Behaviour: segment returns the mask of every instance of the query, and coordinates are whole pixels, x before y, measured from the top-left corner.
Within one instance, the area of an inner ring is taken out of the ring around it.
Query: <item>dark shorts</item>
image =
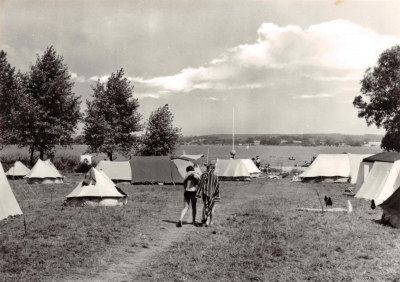
[[[196,191],[185,191],[184,193],[184,197],[189,200],[196,199]]]

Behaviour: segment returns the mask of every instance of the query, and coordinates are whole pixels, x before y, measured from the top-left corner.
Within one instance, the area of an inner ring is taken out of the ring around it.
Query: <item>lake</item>
[[[346,152],[356,154],[376,154],[384,151],[379,147],[338,147],[324,146],[312,147],[290,146],[250,146],[248,150],[246,146],[235,146],[236,155],[235,158],[251,158],[259,156],[263,164],[269,164],[272,166],[298,166],[303,165],[306,161],[310,161],[313,156],[318,156],[318,154],[338,154]],[[209,149],[209,160],[214,160],[218,158],[223,159],[230,158],[230,151],[232,150],[232,146],[203,146],[187,145],[180,147],[176,154],[179,155],[183,154],[183,150],[185,150],[186,154],[205,154],[204,161],[205,163],[207,160],[207,153]],[[289,160],[289,156],[295,159],[296,160]]]

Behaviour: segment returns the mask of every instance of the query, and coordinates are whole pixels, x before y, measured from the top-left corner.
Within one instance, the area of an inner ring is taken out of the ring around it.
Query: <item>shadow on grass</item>
[[[179,221],[167,220],[162,220],[163,222],[170,223],[176,225],[178,222]],[[192,222],[182,221],[182,225],[193,225],[193,223]],[[200,222],[197,222],[198,226],[198,227],[202,227],[204,225]]]

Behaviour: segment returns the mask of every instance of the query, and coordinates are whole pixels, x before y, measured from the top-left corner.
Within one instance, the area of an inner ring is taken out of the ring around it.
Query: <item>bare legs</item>
[[[196,215],[196,206],[197,200],[196,198],[190,199],[188,199],[184,197],[184,207],[181,213],[181,216],[178,225],[176,226],[181,227],[182,221],[185,215],[188,210],[190,203],[192,204],[192,220],[193,224],[195,223]],[[177,226],[179,225],[180,223],[180,226]]]

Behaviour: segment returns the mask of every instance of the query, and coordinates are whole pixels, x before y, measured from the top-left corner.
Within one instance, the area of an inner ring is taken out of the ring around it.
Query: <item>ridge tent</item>
[[[43,161],[39,158],[38,160],[34,166],[31,170],[26,176],[28,185],[29,184],[44,184],[63,183],[63,179],[62,175],[58,172],[57,168],[54,166],[50,160]]]
[[[306,170],[299,176],[302,182],[317,182],[321,181],[326,182],[347,182],[350,180],[351,183],[355,184],[357,181],[360,163],[364,158],[371,156],[370,154],[349,154],[345,153],[343,154],[319,154],[307,170]]]
[[[16,161],[15,163],[6,173],[7,178],[13,179],[22,178],[29,174],[30,170],[24,164],[19,161]]]
[[[361,198],[370,200],[374,200],[376,205],[380,205],[390,197],[397,189],[400,185],[400,160],[393,163],[387,162],[375,162],[364,183],[354,197]]]
[[[77,187],[67,196],[66,205],[71,206],[121,206],[127,204],[127,195],[120,190],[118,190],[113,182],[109,179],[105,173],[96,169],[92,167],[89,172],[85,175],[85,179],[81,181]]]
[[[350,166],[350,183],[355,185],[358,179],[359,171],[360,166],[364,159],[374,155],[370,154],[347,154],[349,158]]]
[[[172,176],[176,175],[173,180],[174,180],[174,183],[183,183],[185,177],[187,173],[186,168],[189,166],[193,166],[196,172],[197,172],[200,174],[202,173],[199,167],[193,163],[191,161],[180,158],[173,158],[171,161],[175,164],[171,166],[171,170],[175,171],[175,166],[177,170],[180,176],[180,178],[174,171]]]
[[[119,162],[107,161],[102,160],[99,163],[96,167],[97,170],[102,170],[108,177],[109,178],[116,183],[123,182],[130,182],[132,178],[131,169],[129,161],[123,161]]]
[[[171,160],[171,157],[167,156],[133,156],[130,161],[132,178],[132,183],[156,182],[173,183],[183,183],[184,178],[186,174],[186,167],[194,164],[187,160],[179,158],[175,158]],[[195,167],[195,170],[199,172],[199,169]]]
[[[302,182],[316,182],[320,181],[329,182],[347,182],[350,176],[350,166],[349,159],[347,154],[319,154],[310,166],[299,176]]]
[[[355,191],[356,195],[366,180],[368,176],[368,175],[375,163],[376,162],[389,163],[393,163],[396,161],[400,160],[400,153],[392,152],[382,152],[364,159],[360,165],[359,170]]]
[[[8,217],[9,216],[21,215],[23,214],[17,201],[13,193],[10,185],[5,174],[1,162],[0,164],[0,220],[2,220]]]
[[[250,174],[246,166],[245,162],[242,161],[244,160],[238,159],[228,159],[230,160],[222,159],[217,159],[215,169],[215,175],[217,175],[220,180],[250,180]]]
[[[262,173],[261,172],[254,163],[251,159],[239,159],[243,162],[247,169],[251,177],[260,177],[258,176]]]

